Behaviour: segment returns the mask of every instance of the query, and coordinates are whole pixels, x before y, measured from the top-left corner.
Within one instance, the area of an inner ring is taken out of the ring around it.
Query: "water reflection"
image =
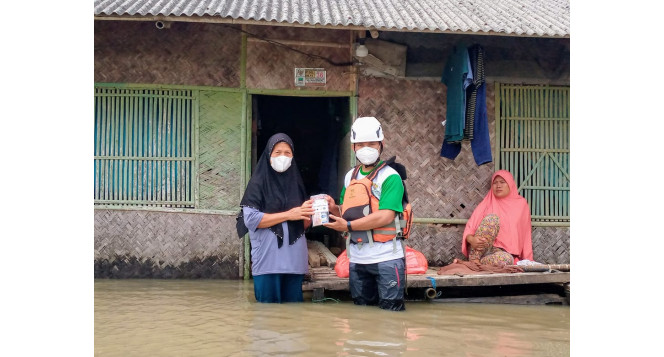
[[[209,280],[96,280],[95,285],[95,356],[136,356],[140,355],[183,356],[424,356],[569,356],[570,341],[569,306],[534,306],[467,304],[444,304],[424,302],[408,302],[406,312],[384,311],[374,307],[354,306],[351,301],[295,304],[259,304],[254,301],[252,282]]]

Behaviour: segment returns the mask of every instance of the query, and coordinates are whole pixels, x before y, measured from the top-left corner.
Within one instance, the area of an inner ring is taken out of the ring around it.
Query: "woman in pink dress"
[[[533,260],[530,209],[526,200],[518,194],[516,184],[511,173],[505,170],[499,170],[493,174],[491,188],[481,203],[477,206],[466,225],[463,235],[462,246],[462,252],[472,262],[481,264],[498,266],[515,264],[520,260]]]

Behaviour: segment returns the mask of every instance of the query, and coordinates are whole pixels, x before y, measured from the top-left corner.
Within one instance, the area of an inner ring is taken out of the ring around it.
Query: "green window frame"
[[[196,208],[197,173],[196,132],[198,118],[197,91],[188,89],[118,88],[96,85],[94,99],[94,205],[142,206],[188,208]]]
[[[497,143],[496,168],[510,171],[514,176],[519,192],[529,202],[533,222],[570,222],[570,113],[569,109],[570,93],[569,86],[526,85],[496,84],[496,123]]]

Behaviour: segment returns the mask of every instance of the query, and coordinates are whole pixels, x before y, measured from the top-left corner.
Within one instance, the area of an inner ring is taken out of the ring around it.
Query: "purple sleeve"
[[[257,210],[257,209],[249,207],[243,207],[243,213],[245,226],[251,231],[256,231],[264,215],[264,213]]]

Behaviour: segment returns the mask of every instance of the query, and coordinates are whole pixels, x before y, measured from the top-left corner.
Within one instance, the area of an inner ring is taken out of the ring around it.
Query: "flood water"
[[[526,305],[439,303],[423,301],[407,301],[405,312],[383,311],[376,307],[356,306],[350,301],[328,300],[312,302],[310,294],[305,295],[305,302],[297,304],[261,304],[254,301],[252,282],[220,280],[94,280],[94,350],[96,356],[566,356],[570,355],[570,306],[530,306]]]

